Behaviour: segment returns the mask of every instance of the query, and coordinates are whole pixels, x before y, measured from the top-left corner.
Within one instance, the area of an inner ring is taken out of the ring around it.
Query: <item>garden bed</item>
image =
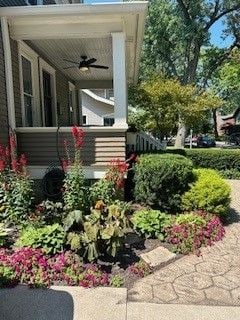
[[[143,155],[135,166],[134,188],[135,204],[123,201],[124,179],[129,165],[117,159],[110,164],[104,177],[90,186],[84,176],[80,157],[85,132],[75,126],[72,130],[75,153],[70,155],[67,141],[64,142],[67,158],[62,162],[65,176],[62,187],[62,198],[60,202],[44,201],[35,207],[31,181],[26,170],[26,159],[24,155],[18,156],[16,152],[16,142],[12,135],[10,141],[10,150],[0,145],[0,286],[13,286],[17,284],[26,284],[32,287],[46,287],[56,284],[88,287],[105,286],[124,287],[131,288],[136,280],[149,274],[154,270],[142,259],[147,252],[159,252],[159,260],[152,265],[156,268],[162,267],[170,262],[163,258],[171,251],[177,255],[169,254],[170,259],[177,259],[183,254],[195,253],[199,255],[203,246],[212,245],[224,237],[224,229],[221,219],[228,214],[230,199],[230,188],[216,171],[207,169],[194,169],[191,161],[180,155]]]

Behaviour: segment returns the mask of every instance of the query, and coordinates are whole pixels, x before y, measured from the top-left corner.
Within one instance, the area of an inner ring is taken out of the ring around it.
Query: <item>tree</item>
[[[138,86],[134,88],[130,91],[130,102],[140,110],[140,115],[141,121],[138,121],[144,129],[150,132],[155,136],[162,139],[164,136],[169,135],[176,130],[176,126],[179,120],[179,116],[189,127],[198,126],[203,122],[206,121],[206,111],[216,106],[220,106],[223,102],[212,94],[205,92],[200,92],[196,86],[190,85],[183,85],[177,80],[169,79],[165,79],[159,76],[153,76],[148,80],[143,82]]]
[[[240,45],[240,35],[238,22],[240,5],[239,0],[162,0],[151,0],[150,3],[144,46],[144,53],[141,68],[142,79],[146,79],[152,72],[162,72],[168,76],[175,77],[183,84],[198,84],[198,71],[202,48],[209,45],[210,32],[209,31],[213,24],[220,19],[227,17],[227,24],[226,33],[234,35],[235,39],[230,49],[228,47],[225,51],[231,50],[235,47]],[[176,146],[183,146],[186,133],[186,124],[179,114],[178,131],[176,142]],[[216,59],[216,66],[223,61],[223,55],[220,59]],[[224,57],[230,53],[224,53]]]
[[[215,91],[219,93],[220,97],[225,101],[223,111],[226,114],[230,113],[234,111],[240,107],[240,50],[235,50],[232,54],[230,59],[225,63],[223,65],[218,71],[215,75],[212,81],[214,86]]]

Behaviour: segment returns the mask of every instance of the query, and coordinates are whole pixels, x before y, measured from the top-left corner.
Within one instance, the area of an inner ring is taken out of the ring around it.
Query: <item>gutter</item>
[[[108,14],[135,13],[142,13],[146,11],[148,2],[144,1],[133,1],[135,2],[112,3],[95,3],[90,5],[82,4],[60,4],[50,5],[36,6],[0,7],[0,16],[12,17],[19,16],[52,15],[80,15],[103,14]]]

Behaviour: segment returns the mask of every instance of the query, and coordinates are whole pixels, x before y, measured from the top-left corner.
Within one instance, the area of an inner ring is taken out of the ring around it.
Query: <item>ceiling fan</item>
[[[62,59],[65,61],[73,64],[75,64],[68,67],[64,67],[63,69],[77,68],[81,71],[84,72],[89,71],[90,68],[105,69],[109,69],[109,67],[107,66],[98,65],[94,64],[97,60],[98,59],[92,58],[88,59],[87,56],[83,55],[81,58],[80,62],[78,62],[66,59]]]

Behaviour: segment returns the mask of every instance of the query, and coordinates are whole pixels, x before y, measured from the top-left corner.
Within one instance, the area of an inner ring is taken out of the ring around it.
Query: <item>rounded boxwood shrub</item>
[[[166,154],[158,154],[154,155],[142,155],[139,162],[135,168],[135,175],[134,179],[135,183],[135,188],[134,192],[135,196],[135,200],[160,209],[166,211],[177,212],[181,203],[181,195],[188,189],[189,183],[193,181],[193,166],[191,160],[188,159],[180,155]]]
[[[185,193],[182,197],[182,208],[185,210],[190,210],[201,209],[214,214],[222,215],[227,214],[229,210],[230,198],[230,186],[228,185],[217,171],[210,169],[195,169],[194,172],[196,180],[192,185],[190,190]]]

